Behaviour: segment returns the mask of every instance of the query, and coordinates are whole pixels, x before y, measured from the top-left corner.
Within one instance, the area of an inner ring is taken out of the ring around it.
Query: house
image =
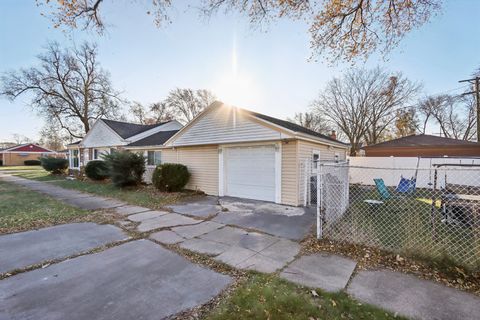
[[[103,119],[98,119],[83,139],[66,146],[69,152],[69,167],[70,171],[78,171],[88,163],[88,161],[101,159],[102,155],[107,154],[118,149],[124,149],[131,144],[135,146],[144,142],[153,141],[146,138],[153,139],[160,136],[166,140],[179,130],[183,126],[175,120],[165,122],[151,125],[144,125],[126,122]],[[159,159],[155,162],[153,153],[152,161],[149,165],[155,165],[155,163],[159,163]],[[146,156],[150,155],[147,151]]]
[[[56,152],[42,147],[36,144],[30,143],[25,144],[17,145],[11,147],[0,150],[0,160],[4,166],[22,166],[26,160],[38,160],[43,157],[61,157],[62,155]]]
[[[147,148],[157,152],[161,158],[161,162],[180,163],[187,166],[191,174],[187,188],[202,191],[210,195],[229,196],[261,200],[296,206],[304,203],[303,194],[307,179],[305,177],[305,166],[317,166],[319,161],[345,160],[349,145],[330,137],[308,129],[293,123],[250,111],[226,105],[220,102],[215,102],[161,145],[152,145]],[[145,150],[133,143],[125,149]]]
[[[387,157],[391,156],[398,157],[442,157],[446,156],[451,157],[465,157],[480,156],[480,143],[430,135],[422,134],[420,135],[412,135],[372,145],[362,147],[366,157]]]

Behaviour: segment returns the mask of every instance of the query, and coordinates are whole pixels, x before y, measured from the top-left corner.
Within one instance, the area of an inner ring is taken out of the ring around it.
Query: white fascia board
[[[164,131],[180,130],[183,126],[176,120],[172,120],[167,123],[164,124],[151,129],[143,132],[139,134],[132,136],[127,139],[129,143],[137,141],[152,135],[159,132]]]

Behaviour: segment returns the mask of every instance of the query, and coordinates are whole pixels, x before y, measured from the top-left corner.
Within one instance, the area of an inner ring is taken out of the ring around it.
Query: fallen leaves
[[[385,269],[412,274],[420,278],[435,281],[448,286],[480,295],[480,272],[471,273],[459,266],[452,266],[446,270],[437,268],[433,265],[400,255],[365,246],[331,241],[323,239],[319,240],[312,236],[303,241],[301,254],[306,255],[319,252],[325,252],[347,256],[357,261],[357,267],[359,270],[378,269]]]

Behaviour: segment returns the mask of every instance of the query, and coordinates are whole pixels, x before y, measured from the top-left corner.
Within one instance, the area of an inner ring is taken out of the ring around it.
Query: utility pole
[[[477,131],[477,142],[480,142],[480,76],[476,76],[475,78],[458,81],[461,83],[464,82],[468,82],[474,85],[474,91],[469,92],[462,94],[464,95],[471,94],[475,94],[476,103],[476,107]]]

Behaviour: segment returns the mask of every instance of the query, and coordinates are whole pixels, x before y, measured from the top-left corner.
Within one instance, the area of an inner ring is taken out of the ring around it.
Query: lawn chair
[[[392,196],[389,191],[385,184],[383,179],[379,178],[375,178],[377,179],[373,179],[375,183],[376,187],[376,188],[382,199],[387,200],[391,199],[392,197]]]
[[[415,178],[407,179],[403,177],[401,177],[401,179],[396,189],[394,190],[398,193],[405,194],[413,193],[415,191],[416,187],[416,180]]]

